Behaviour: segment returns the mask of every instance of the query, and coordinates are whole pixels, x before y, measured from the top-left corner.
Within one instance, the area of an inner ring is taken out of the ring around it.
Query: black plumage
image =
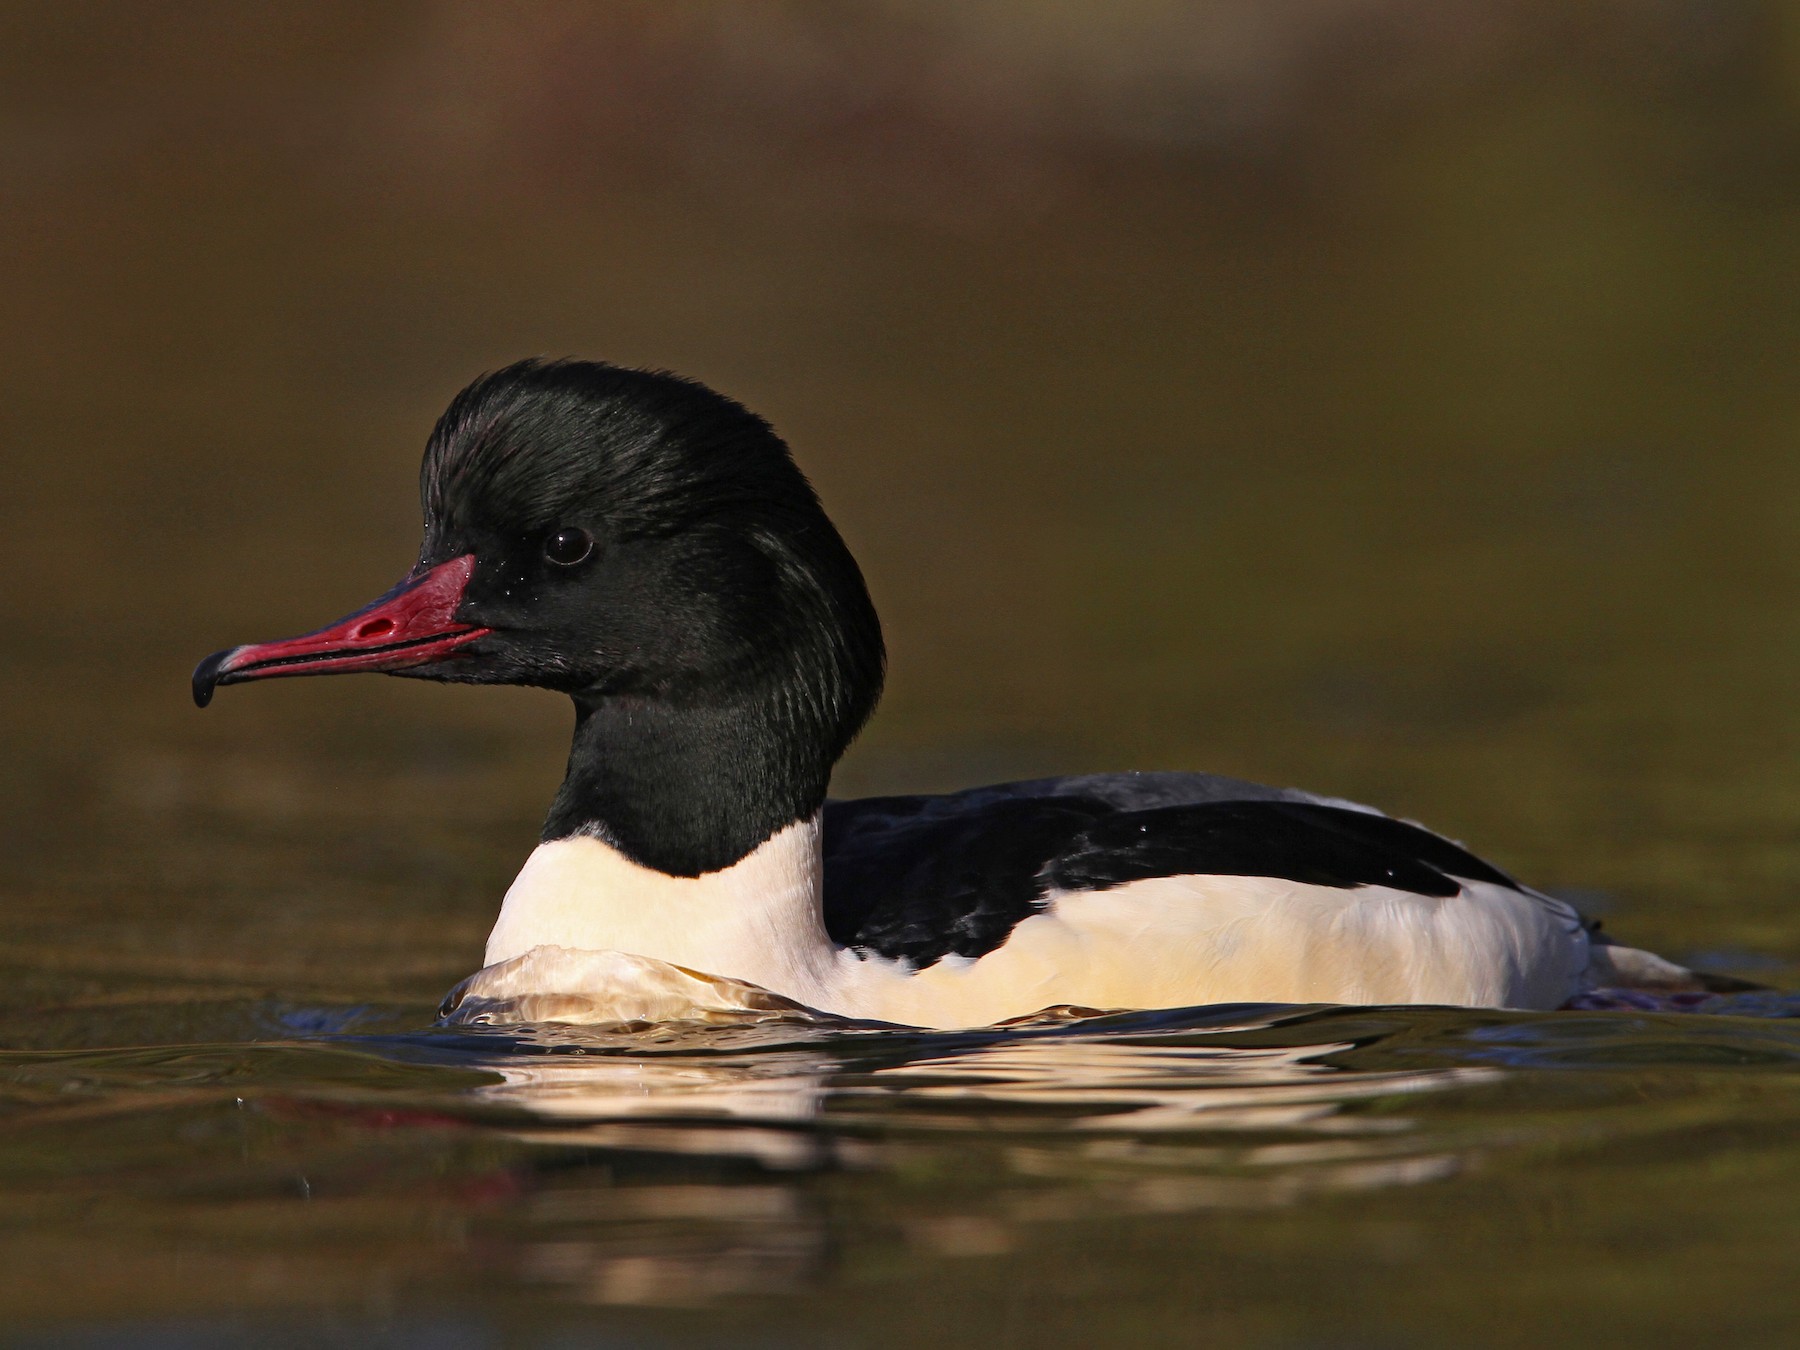
[[[826,927],[834,941],[863,953],[905,959],[921,969],[949,956],[977,958],[1000,947],[1020,921],[1042,910],[1052,892],[1100,891],[1152,878],[1198,874],[1267,877],[1338,889],[1380,884],[1438,898],[1457,894],[1464,879],[1517,887],[1510,877],[1452,842],[1414,824],[1300,794],[1200,774],[1121,774],[1002,785],[939,797],[886,797],[827,803],[824,827]]]
[[[876,706],[886,664],[880,626],[859,569],[785,445],[766,422],[725,396],[679,376],[576,361],[525,361],[479,379],[457,396],[431,435],[420,472],[425,529],[420,568],[469,552],[478,560],[457,618],[495,630],[445,665],[409,672],[424,678],[543,686],[567,693],[575,702],[576,726],[566,777],[544,824],[545,841],[592,832],[648,868],[689,877],[729,866],[778,829],[819,810],[832,767]],[[573,568],[545,557],[559,535],[577,528],[592,539],[593,549]]]

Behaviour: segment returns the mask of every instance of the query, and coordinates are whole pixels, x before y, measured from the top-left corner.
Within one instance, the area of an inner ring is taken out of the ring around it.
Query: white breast
[[[818,817],[784,828],[732,867],[690,878],[673,877],[639,865],[599,838],[576,836],[539,845],[509,889],[487,944],[486,964],[504,963],[542,945],[583,951],[620,951],[667,962],[695,971],[752,983],[813,1006],[829,985],[837,951],[825,932],[820,901],[822,874]]]

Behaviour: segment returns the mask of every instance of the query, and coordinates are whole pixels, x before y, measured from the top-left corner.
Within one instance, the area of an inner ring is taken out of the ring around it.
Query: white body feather
[[[819,824],[816,818],[781,831],[736,865],[698,878],[675,878],[638,866],[600,839],[579,836],[539,846],[509,889],[486,950],[488,968],[467,982],[467,993],[487,997],[602,994],[624,967],[592,954],[621,952],[760,987],[808,1007],[844,1016],[931,1027],[981,1026],[1058,1005],[1104,1008],[1176,1007],[1226,1002],[1416,1003],[1550,1009],[1582,990],[1590,961],[1588,936],[1572,909],[1552,899],[1485,882],[1464,882],[1460,894],[1439,898],[1379,886],[1339,889],[1268,878],[1206,875],[1154,878],[1099,892],[1051,893],[1043,912],[1020,921],[1000,947],[976,960],[951,956],[916,971],[908,962],[862,955],[831,942],[822,920]]]

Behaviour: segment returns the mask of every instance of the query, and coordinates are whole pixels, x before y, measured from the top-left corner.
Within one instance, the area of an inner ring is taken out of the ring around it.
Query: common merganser
[[[781,438],[760,416],[691,379],[592,362],[527,360],[479,378],[456,396],[428,439],[420,475],[425,534],[416,567],[381,599],[317,633],[217,652],[194,671],[198,705],[221,684],[363,670],[443,681],[539,686],[571,696],[577,715],[568,767],[535,849],[505,896],[480,970],[456,992],[524,1019],[676,1018],[718,996],[733,1007],[793,1007],[910,1026],[984,1025],[1052,1008],[1137,1009],[1235,1002],[1468,1005],[1551,1010],[1594,988],[1713,989],[1717,981],[1603,937],[1568,904],[1525,886],[1436,833],[1350,802],[1199,773],[1110,773],[1006,784],[943,795],[827,801],[830,772],[876,706],[886,663],[880,625],[858,567]],[[635,980],[653,992],[635,1001],[610,997]]]

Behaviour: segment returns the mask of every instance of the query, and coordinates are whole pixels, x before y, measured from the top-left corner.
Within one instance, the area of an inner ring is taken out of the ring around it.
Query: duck
[[[223,685],[362,671],[443,682],[536,686],[570,698],[575,720],[567,766],[536,845],[504,896],[480,968],[445,1000],[445,1017],[482,1008],[481,1020],[672,1021],[709,1009],[796,1010],[899,1026],[951,1028],[993,1025],[1055,1009],[1136,1010],[1231,1004],[1441,1005],[1553,1011],[1597,990],[1714,991],[1730,983],[1614,941],[1564,901],[1524,884],[1440,834],[1352,801],[1198,772],[1106,772],[975,787],[945,794],[829,799],[831,771],[875,711],[888,663],[880,623],[861,570],[781,436],[749,408],[688,377],[589,360],[530,358],[483,375],[456,395],[428,437],[420,473],[424,539],[410,573],[372,604],[305,636],[225,648],[195,668],[192,694],[202,708]]]

